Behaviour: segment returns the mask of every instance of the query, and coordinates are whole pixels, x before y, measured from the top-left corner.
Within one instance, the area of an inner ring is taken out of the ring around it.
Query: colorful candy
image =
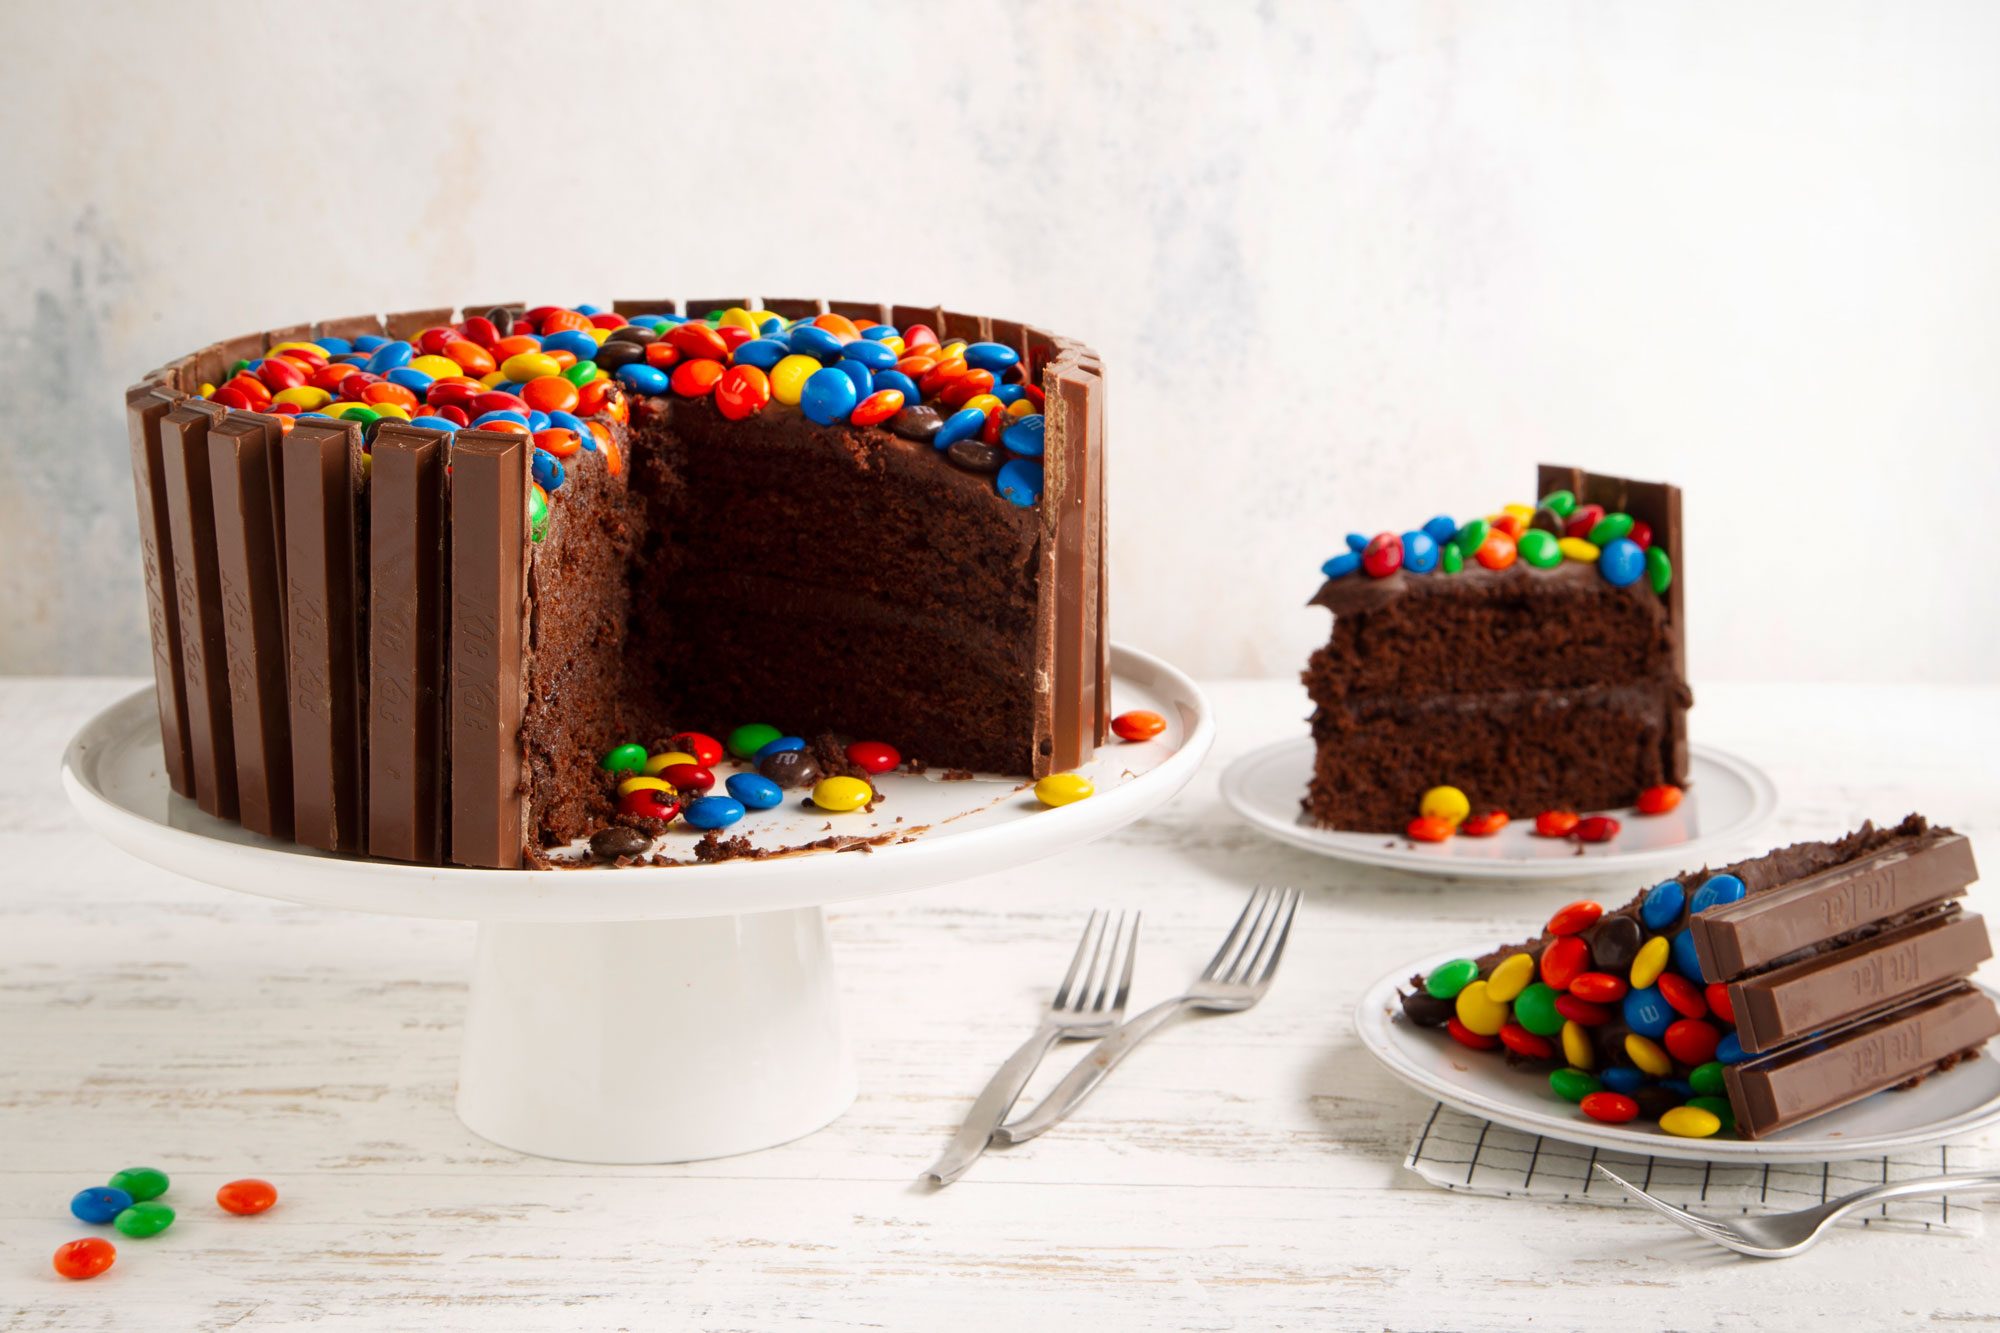
[[[1464,792],[1454,786],[1442,785],[1428,789],[1420,798],[1419,811],[1423,817],[1441,819],[1455,829],[1470,815],[1470,803]]]
[[[84,1189],[74,1196],[70,1205],[71,1212],[78,1220],[95,1225],[109,1224],[120,1213],[133,1204],[132,1196],[122,1189],[101,1186]]]
[[[775,808],[783,802],[783,791],[776,783],[760,774],[750,773],[738,773],[729,777],[725,784],[728,794],[747,810],[763,810]]]
[[[1618,820],[1601,814],[1581,818],[1576,824],[1572,832],[1577,841],[1588,843],[1599,843],[1609,841],[1619,833],[1621,827]]]
[[[115,1261],[116,1249],[111,1243],[99,1238],[87,1238],[68,1242],[58,1247],[54,1254],[52,1262],[55,1272],[66,1279],[85,1280],[96,1277],[110,1268]]]
[[[777,727],[762,723],[753,723],[737,727],[728,736],[726,744],[729,753],[740,759],[753,760],[757,753],[764,745],[781,738],[783,734]]]
[[[1536,815],[1535,831],[1539,836],[1556,838],[1567,837],[1576,827],[1579,821],[1579,816],[1573,812],[1562,810],[1548,810]]]
[[[147,1238],[161,1233],[173,1224],[176,1215],[174,1210],[166,1204],[150,1200],[135,1203],[118,1214],[112,1223],[119,1232],[131,1238]]]
[[[1647,787],[1638,795],[1637,808],[1643,815],[1657,815],[1669,813],[1677,809],[1683,797],[1682,789],[1669,783]]]
[[[1665,1132],[1679,1137],[1702,1138],[1713,1136],[1722,1128],[1721,1118],[1708,1110],[1690,1104],[1667,1110],[1659,1119],[1660,1128]]]
[[[1552,915],[1546,926],[1546,930],[1553,935],[1562,936],[1577,935],[1598,921],[1604,913],[1600,904],[1590,901],[1576,901],[1565,906]]]
[[[1425,989],[1434,999],[1451,1000],[1467,985],[1478,977],[1478,964],[1473,959],[1457,959],[1440,965],[1430,971],[1425,980]]]
[[[682,818],[691,826],[705,830],[718,830],[734,824],[744,818],[745,806],[733,797],[703,796],[690,801],[682,811]]]
[[[1631,1097],[1615,1092],[1606,1090],[1592,1093],[1580,1099],[1580,1108],[1588,1116],[1603,1123],[1618,1124],[1626,1123],[1636,1119],[1639,1113],[1639,1106]]]
[[[1034,794],[1043,805],[1052,807],[1071,804],[1094,795],[1094,785],[1089,779],[1074,773],[1049,774],[1034,784]]]
[[[107,1183],[111,1189],[123,1191],[135,1202],[143,1202],[155,1199],[167,1192],[170,1182],[166,1174],[155,1168],[142,1166],[128,1168],[113,1175]]]
[[[891,771],[902,762],[902,756],[895,748],[882,742],[863,741],[850,744],[844,753],[850,762],[872,774],[879,774]]]
[[[873,800],[873,791],[869,784],[859,779],[843,776],[832,776],[821,779],[812,789],[811,798],[815,806],[834,812],[849,812],[860,809]]]
[[[260,1214],[270,1209],[277,1201],[277,1190],[269,1182],[255,1178],[245,1178],[226,1183],[217,1190],[216,1201],[223,1210],[232,1214],[244,1216]]]
[[[1147,710],[1131,710],[1113,717],[1110,730],[1120,739],[1129,742],[1145,742],[1158,736],[1165,731],[1166,721],[1160,714]]]
[[[1441,817],[1421,815],[1410,820],[1406,828],[1406,835],[1414,842],[1440,843],[1449,840],[1454,831],[1451,822]]]
[[[1463,836],[1480,837],[1493,836],[1500,832],[1509,822],[1509,816],[1503,811],[1494,810],[1468,816],[1458,827],[1457,832]]]

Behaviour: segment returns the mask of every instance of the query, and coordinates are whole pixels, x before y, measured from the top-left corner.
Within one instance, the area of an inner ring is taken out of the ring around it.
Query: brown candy
[[[590,848],[593,858],[600,862],[610,862],[643,854],[651,847],[652,839],[642,832],[633,828],[615,826],[600,830],[590,838]]]
[[[954,442],[946,450],[947,460],[954,466],[971,473],[984,474],[997,473],[1007,457],[1003,450],[985,444],[975,439],[965,439]]]
[[[810,754],[801,750],[774,752],[758,764],[758,771],[766,778],[784,789],[809,787],[817,783],[821,776],[820,767]]]
[[[901,438],[921,443],[928,443],[942,429],[943,417],[936,408],[926,405],[916,405],[903,408],[887,424],[890,431]]]

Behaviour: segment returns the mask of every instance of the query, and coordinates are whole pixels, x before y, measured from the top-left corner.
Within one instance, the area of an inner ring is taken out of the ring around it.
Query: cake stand
[[[1091,799],[1045,809],[1020,781],[893,773],[877,780],[884,797],[874,813],[834,814],[792,806],[751,815],[734,829],[775,850],[835,835],[877,840],[851,851],[802,851],[761,859],[675,866],[504,871],[417,866],[327,854],[271,840],[207,816],[167,788],[151,689],[114,704],[82,727],[63,758],[63,786],[86,822],[123,850],[154,865],[213,885],[312,906],[479,922],[457,1099],[458,1115],[475,1134],[524,1153],[567,1160],[626,1164],[699,1160],[774,1146],[826,1126],[851,1104],[857,1087],[840,1022],[836,976],[825,929],[824,906],[1002,871],[1076,847],[1131,823],[1176,794],[1196,771],[1213,740],[1213,713],[1194,682],[1156,657],[1113,645],[1113,711],[1147,708],[1169,720],[1162,736],[1140,744],[1111,743],[1081,770],[1097,787]],[[672,832],[661,851],[688,857],[695,834]]]

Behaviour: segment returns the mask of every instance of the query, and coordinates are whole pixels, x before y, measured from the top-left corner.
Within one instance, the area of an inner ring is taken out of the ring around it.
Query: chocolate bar
[[[531,445],[522,435],[469,429],[456,433],[451,449],[450,528],[449,708],[451,860],[459,865],[518,868],[527,839],[526,777],[520,732],[527,702],[523,647],[527,641],[529,537],[527,511]]]
[[[239,411],[210,427],[208,451],[216,552],[222,601],[240,823],[255,833],[291,840],[294,824],[283,600],[276,552],[268,453],[276,449],[282,434],[272,419]]]
[[[446,462],[445,436],[437,431],[385,423],[373,441],[369,486],[370,528],[368,746],[368,850],[371,855],[435,864],[443,859],[444,705],[443,607],[446,601],[443,514]]]
[[[191,758],[187,740],[188,720],[166,475],[161,439],[161,422],[180,400],[181,394],[159,383],[143,383],[127,392],[127,409],[130,452],[138,511],[140,544],[165,771],[172,791],[189,798],[195,795]]]
[[[359,853],[364,847],[360,706],[356,496],[360,473],[360,433],[357,425],[333,420],[300,419],[283,439],[287,554],[288,679],[296,842],[319,849]]]
[[[238,816],[236,768],[221,583],[216,551],[210,468],[207,457],[209,430],[223,415],[223,409],[197,400],[185,400],[166,414],[161,423],[163,458],[173,550],[173,565],[188,716],[188,752],[197,807],[215,817],[233,820]]]

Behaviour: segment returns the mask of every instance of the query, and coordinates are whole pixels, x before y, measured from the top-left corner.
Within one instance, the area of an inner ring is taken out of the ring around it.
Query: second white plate
[[[1441,877],[1537,882],[1604,877],[1653,868],[1697,868],[1709,850],[1733,847],[1754,835],[1777,811],[1776,787],[1760,769],[1740,757],[1700,745],[1690,746],[1689,786],[1680,807],[1666,816],[1641,816],[1632,811],[1610,811],[1621,820],[1622,830],[1612,842],[1591,845],[1534,836],[1532,812],[1521,812],[1497,835],[1485,838],[1455,837],[1441,844],[1415,843],[1399,834],[1346,832],[1318,827],[1303,818],[1300,803],[1313,771],[1314,747],[1311,738],[1301,736],[1264,746],[1234,761],[1221,778],[1221,795],[1240,816],[1270,837],[1330,858]]]

